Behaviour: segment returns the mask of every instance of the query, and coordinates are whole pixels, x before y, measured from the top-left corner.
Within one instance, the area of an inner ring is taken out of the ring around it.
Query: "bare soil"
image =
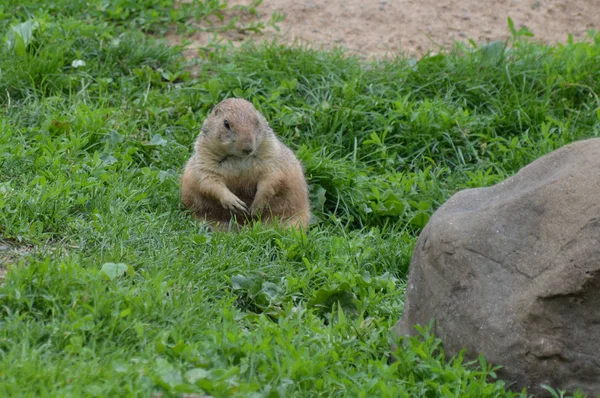
[[[21,244],[15,241],[5,241],[0,238],[0,286],[3,285],[10,267],[19,264],[27,265],[28,259],[29,257],[38,252],[47,254],[55,252],[56,248],[53,246],[35,247],[31,245]],[[24,259],[23,263],[20,262]]]
[[[329,49],[341,46],[351,53],[367,57],[380,57],[402,53],[411,56],[418,57],[430,52],[449,47],[454,40],[463,41],[471,39],[478,43],[505,39],[510,35],[506,18],[511,17],[517,29],[525,25],[535,34],[534,40],[553,44],[566,41],[570,33],[577,40],[585,39],[588,29],[600,30],[600,0],[423,0],[419,1],[399,0],[266,0],[257,8],[261,20],[266,22],[275,11],[287,16],[279,25],[280,33],[270,27],[261,34],[236,31],[223,34],[221,38],[239,44],[250,39],[256,41],[277,39],[283,43],[307,44],[313,47]],[[195,56],[199,48],[209,43],[212,37],[211,33],[199,31],[192,36],[187,55],[191,57]],[[252,0],[229,0],[229,6],[249,5]],[[257,18],[249,15],[240,15],[240,11],[228,11],[230,16],[237,13],[244,22]],[[169,38],[172,42],[178,42],[181,38],[172,34]]]
[[[25,246],[20,246],[16,245],[0,240],[0,286],[2,286],[6,277],[6,273],[8,272],[7,267],[10,264],[16,263],[22,258],[29,255],[31,252],[31,247]]]

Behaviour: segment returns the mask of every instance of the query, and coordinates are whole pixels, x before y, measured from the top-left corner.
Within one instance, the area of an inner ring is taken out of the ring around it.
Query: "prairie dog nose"
[[[241,141],[239,147],[241,151],[245,154],[250,154],[254,149],[254,140],[252,139],[246,139]]]

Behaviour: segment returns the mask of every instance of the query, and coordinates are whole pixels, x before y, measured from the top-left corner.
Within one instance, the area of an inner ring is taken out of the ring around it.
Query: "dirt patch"
[[[0,239],[0,286],[3,285],[6,275],[8,271],[8,266],[17,263],[21,260],[32,254],[34,250],[33,246],[25,245],[21,245],[10,242],[2,241]]]
[[[447,48],[454,40],[465,41],[470,38],[479,43],[507,38],[509,34],[507,17],[511,16],[517,29],[526,25],[535,35],[535,40],[553,44],[566,41],[570,33],[577,39],[583,39],[589,29],[600,30],[600,6],[596,0],[572,0],[568,2],[560,0],[422,0],[418,2],[406,0],[340,0],[330,1],[308,0],[265,0],[258,8],[261,21],[267,21],[275,11],[286,15],[285,20],[279,24],[281,32],[268,27],[262,35],[244,32],[230,32],[220,37],[238,44],[250,39],[257,41],[277,39],[283,43],[302,43],[325,49],[341,46],[353,53],[367,57],[381,57],[387,54],[404,53],[411,56],[420,56],[431,50],[438,51],[443,47]],[[196,55],[199,48],[211,42],[212,34],[207,32],[198,32],[192,36],[187,55],[191,57]],[[228,5],[248,5],[252,0],[230,0]],[[171,34],[168,39],[175,43],[180,41],[179,37]],[[242,16],[249,21],[251,16]]]

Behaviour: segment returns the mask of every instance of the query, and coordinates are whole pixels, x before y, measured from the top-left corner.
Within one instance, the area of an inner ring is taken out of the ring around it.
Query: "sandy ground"
[[[226,34],[223,38],[237,44],[249,39],[256,41],[278,39],[285,43],[298,42],[320,48],[344,47],[352,53],[369,57],[381,57],[387,54],[404,53],[411,56],[420,56],[430,51],[438,51],[442,47],[448,47],[453,40],[465,41],[470,38],[479,43],[507,38],[509,34],[507,17],[511,16],[517,29],[525,25],[535,34],[534,40],[550,43],[566,42],[569,33],[577,39],[583,39],[589,29],[600,30],[600,0],[417,0],[265,0],[257,8],[261,21],[267,21],[274,12],[285,14],[285,20],[279,24],[280,32],[268,27],[263,34],[236,32]],[[197,55],[197,48],[207,44],[211,39],[212,33],[198,32],[191,37],[188,56]],[[230,0],[229,5],[248,5],[252,0]],[[249,15],[241,15],[243,21],[253,20]],[[168,38],[175,43],[180,39],[173,35]]]
[[[7,271],[7,264],[13,263],[18,261],[18,259],[27,254],[27,248],[21,248],[7,243],[0,240],[0,286],[3,286]]]
[[[3,241],[0,236],[0,286],[3,285],[6,278],[6,274],[10,271],[8,269],[10,265],[18,264],[24,259],[26,265],[28,257],[34,253],[35,249],[33,246],[21,244],[13,241]],[[55,251],[55,248],[47,245],[44,249],[45,253],[51,253]]]

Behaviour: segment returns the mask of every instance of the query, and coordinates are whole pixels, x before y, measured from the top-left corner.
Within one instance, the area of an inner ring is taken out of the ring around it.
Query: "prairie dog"
[[[203,124],[195,143],[195,152],[186,164],[181,181],[182,203],[199,218],[207,221],[212,229],[226,229],[232,220],[242,225],[255,218],[267,223],[278,217],[285,227],[307,227],[310,217],[308,190],[302,166],[292,151],[279,140],[265,119],[250,102],[242,99],[232,98],[223,101],[215,106]]]

